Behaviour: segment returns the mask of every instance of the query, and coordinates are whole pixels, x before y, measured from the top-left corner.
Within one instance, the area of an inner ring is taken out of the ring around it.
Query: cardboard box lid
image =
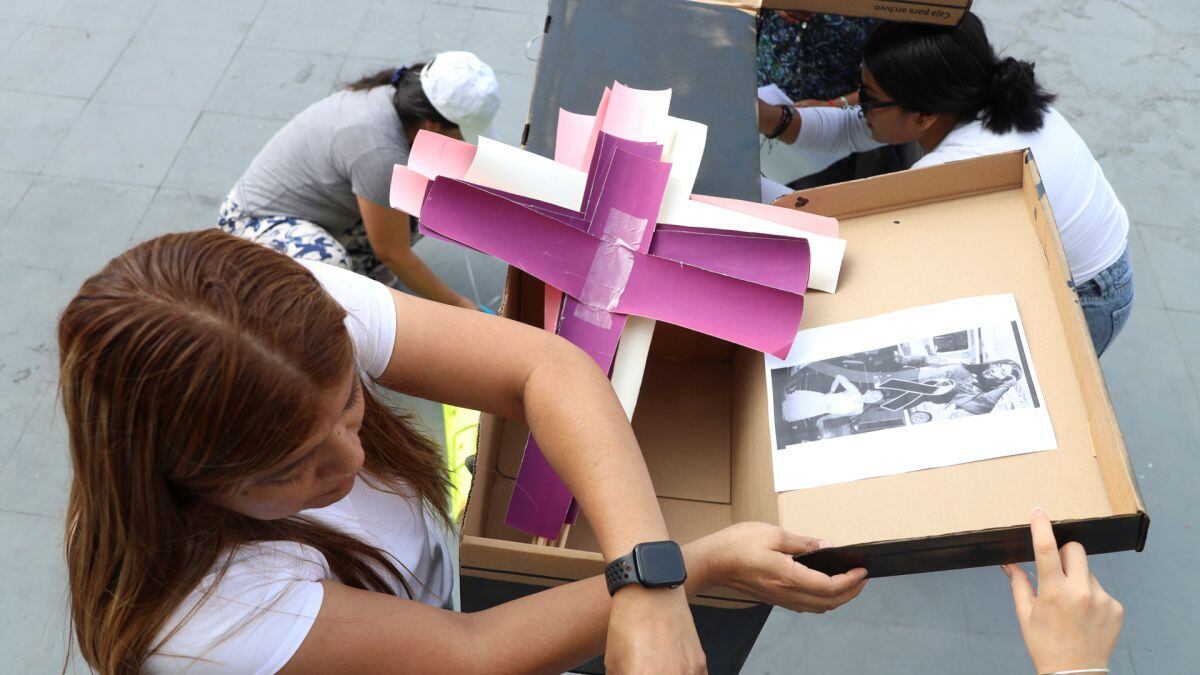
[[[1030,152],[1014,152],[797,193],[779,200],[813,212],[839,217],[850,255],[836,296],[811,295],[804,324],[813,327],[877,315],[899,309],[961,297],[1014,292],[1028,336],[1030,353],[1046,399],[1060,449],[778,494],[779,523],[785,527],[846,544],[905,539],[1024,525],[1033,506],[1043,506],[1057,520],[1084,520],[1145,512],[1062,252],[1057,230]]]
[[[939,0],[935,2],[927,2],[919,0],[694,0],[698,2],[729,5],[750,11],[765,9],[782,9],[842,15],[846,16],[879,18],[884,20],[947,25],[956,25],[972,5],[972,0]]]

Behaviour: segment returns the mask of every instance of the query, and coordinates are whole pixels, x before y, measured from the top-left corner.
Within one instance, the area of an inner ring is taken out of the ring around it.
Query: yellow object
[[[471,488],[472,474],[466,462],[476,453],[480,412],[443,404],[443,412],[448,464],[450,468],[452,485],[451,494],[451,509],[453,517],[457,520],[461,515]]]

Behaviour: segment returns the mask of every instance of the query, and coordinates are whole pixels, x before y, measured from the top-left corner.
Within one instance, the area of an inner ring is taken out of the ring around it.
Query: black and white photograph
[[[1014,296],[1008,294],[959,299],[800,331],[786,359],[765,356],[776,491],[785,491],[952,465],[1057,448],[1054,432]]]
[[[1036,407],[1041,404],[1025,375],[1028,370],[1028,359],[1016,320],[905,341],[901,343],[792,366],[782,366],[771,371],[777,449],[826,438],[868,433],[901,426],[932,423],[1023,408]]]

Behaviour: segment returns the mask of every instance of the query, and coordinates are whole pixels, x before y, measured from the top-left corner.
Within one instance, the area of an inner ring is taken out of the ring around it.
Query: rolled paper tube
[[[554,160],[567,166],[579,170],[586,170],[587,166],[584,162],[592,130],[596,123],[596,116],[573,113],[560,108],[557,128]]]
[[[393,168],[392,179],[389,192],[389,202],[391,207],[413,216],[420,217],[423,202],[429,183],[429,179],[405,166],[397,164]]]
[[[472,144],[426,130],[420,130],[416,135],[410,149],[408,164],[409,168],[431,179],[440,176],[461,179],[465,177],[476,155],[477,148]]]
[[[572,210],[580,210],[587,177],[583,172],[538,155],[506,145],[481,136],[475,158],[463,179],[472,183],[530,197]]]
[[[619,83],[614,83],[605,118],[601,130],[610,135],[634,141],[656,141],[662,138],[671,98],[671,90],[642,90],[631,88]]]
[[[806,232],[832,237],[838,237],[838,221],[833,218],[808,213],[794,209],[729,198],[693,194],[690,199],[791,227]]]

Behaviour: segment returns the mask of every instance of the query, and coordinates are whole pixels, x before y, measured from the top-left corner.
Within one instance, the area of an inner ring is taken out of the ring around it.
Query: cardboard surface
[[[838,544],[805,561],[830,572],[865,563],[875,576],[1028,560],[1027,521],[1031,507],[1041,505],[1056,517],[1056,527],[1096,552],[1141,548],[1149,524],[1076,299],[1034,165],[1017,152],[822,188],[782,198],[779,203],[803,203],[805,210],[840,218],[841,234],[848,240],[846,267],[837,296],[810,295],[804,326],[819,326],[964,296],[1014,292],[1060,448],[1050,451],[777,494],[773,492],[762,354],[674,327],[657,330],[634,425],[672,534],[682,542],[742,520],[762,520]],[[525,430],[509,431],[510,423],[488,418],[482,426],[477,478],[464,525],[464,571],[574,579],[603,569],[583,517],[572,534],[569,549],[538,547],[509,540],[528,540],[497,526],[512,483],[507,477]],[[541,321],[542,285],[522,274],[512,273],[503,313],[535,325]],[[709,597],[733,599],[737,595],[719,590]],[[923,275],[908,274],[914,264],[922,265]]]
[[[659,496],[701,502],[730,504],[731,393],[731,363],[727,360],[685,360],[650,356],[639,401],[643,402],[635,414],[632,424],[647,461],[647,465]],[[496,470],[503,478],[515,478],[520,465],[527,429],[519,423],[504,421],[500,433]],[[667,324],[659,324],[651,349],[662,351],[671,340],[672,332],[684,330]],[[692,467],[690,471],[678,471],[680,465]],[[571,545],[578,542],[572,533]]]
[[[814,327],[962,297],[1013,292],[1028,333],[1030,356],[1038,370],[1060,450],[783,493],[779,501],[779,523],[785,527],[837,542],[857,543],[999,527],[1024,522],[1033,506],[1041,505],[1060,520],[1112,515],[1112,511],[1092,452],[1087,410],[1074,373],[1042,249],[1033,227],[1015,228],[1013,222],[1029,221],[1023,193],[1012,190],[840,221],[852,260],[871,260],[870,275],[853,263],[848,264],[840,293],[830,303],[815,295],[810,298],[806,327]],[[937,274],[908,275],[913,262],[935,262]],[[905,277],[907,283],[888,283]]]
[[[919,0],[694,0],[698,2],[727,5],[741,8],[751,12],[761,9],[787,9],[861,17],[871,17],[888,20],[947,25],[957,24],[972,4],[972,0],[938,0],[934,2],[926,2]]]

